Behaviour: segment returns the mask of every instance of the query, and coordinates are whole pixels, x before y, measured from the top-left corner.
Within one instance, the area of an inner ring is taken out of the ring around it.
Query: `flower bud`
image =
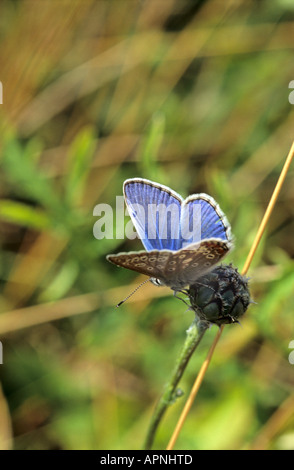
[[[248,278],[243,276],[231,265],[220,265],[215,268],[203,276],[197,279],[195,283],[188,288],[188,293],[192,308],[200,320],[219,325],[238,322],[239,317],[243,315],[251,302],[248,284]]]

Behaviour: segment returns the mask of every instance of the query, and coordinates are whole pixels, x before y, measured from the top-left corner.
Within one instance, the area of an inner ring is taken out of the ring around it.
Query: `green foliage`
[[[64,183],[65,200],[71,205],[75,205],[80,202],[87,179],[87,177],[91,169],[91,163],[96,145],[94,138],[94,134],[92,129],[88,129],[86,128],[80,132],[72,143],[68,155],[68,162],[66,170],[66,175]]]
[[[159,180],[164,181],[165,177],[159,166],[158,161],[160,150],[164,134],[164,129],[165,119],[163,113],[158,111],[151,117],[151,122],[145,136],[142,140],[137,156],[140,165],[139,169],[140,173],[145,175],[149,179],[155,181]]]

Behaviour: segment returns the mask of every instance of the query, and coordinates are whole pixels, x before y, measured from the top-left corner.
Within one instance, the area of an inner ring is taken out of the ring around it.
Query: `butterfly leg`
[[[188,303],[182,298],[177,295],[178,291],[179,292],[183,294],[188,296],[188,291],[184,290],[181,290],[177,291],[173,291],[173,296],[178,299],[185,303],[189,308],[190,310],[191,306],[189,303]]]

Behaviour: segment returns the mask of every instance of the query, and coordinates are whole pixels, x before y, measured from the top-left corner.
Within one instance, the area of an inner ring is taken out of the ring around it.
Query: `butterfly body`
[[[226,217],[212,197],[204,193],[191,195],[185,200],[178,194],[166,186],[141,178],[135,178],[124,181],[124,195],[129,214],[146,251],[113,254],[106,256],[109,261],[119,266],[150,276],[152,281],[157,285],[167,285],[177,292],[187,285],[191,285],[196,279],[210,270],[227,254],[232,247],[231,229]]]

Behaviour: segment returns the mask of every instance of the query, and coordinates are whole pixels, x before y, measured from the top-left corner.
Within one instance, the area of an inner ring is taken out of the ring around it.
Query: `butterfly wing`
[[[148,252],[143,251],[113,254],[107,256],[107,260],[117,265],[149,276],[164,281],[165,277],[165,272],[167,265],[168,260],[173,252],[168,250],[152,250]]]
[[[221,261],[226,254],[230,251],[231,245],[226,241],[219,239],[207,239],[186,247],[173,254],[173,260],[176,261],[176,269],[173,273],[168,269],[164,283],[169,286],[174,290],[178,290],[186,286],[194,283],[198,278],[212,269],[215,265]]]
[[[108,255],[107,259],[111,262],[117,265],[149,276],[160,280],[161,284],[171,287],[174,290],[179,290],[187,285],[193,284],[197,278],[204,274],[208,271],[226,255],[230,248],[228,242],[214,239],[216,240],[205,240],[177,251],[165,250],[154,250],[147,252],[143,251],[126,253],[121,253],[114,255]]]
[[[219,206],[213,198],[206,194],[202,193],[189,196],[182,204],[181,221],[182,247],[183,247],[201,240],[216,239],[220,239],[226,241],[232,246],[231,228],[224,213],[222,211]]]
[[[175,251],[181,248],[182,244],[179,231],[180,227],[181,207],[183,199],[175,192],[165,186],[157,184],[145,179],[135,178],[126,180],[124,184],[124,195],[129,214],[139,236],[143,244],[147,251],[154,250],[164,250],[166,249]]]

